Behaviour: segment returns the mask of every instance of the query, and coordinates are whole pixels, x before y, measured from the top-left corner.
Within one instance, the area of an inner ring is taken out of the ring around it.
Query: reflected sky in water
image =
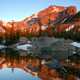
[[[23,59],[23,57],[24,56],[20,56],[21,53],[22,55],[22,52],[18,52],[20,51],[14,49],[10,49],[6,48],[7,49],[1,49],[0,52],[0,80],[41,80],[36,76],[34,76],[29,73],[25,71],[24,71],[23,67],[24,68],[24,65],[22,65],[21,60],[23,60],[25,61],[23,62],[27,61],[25,60],[24,59],[26,59],[26,56],[25,55]],[[13,66],[15,60],[16,60],[15,64],[16,66],[14,69]],[[23,66],[22,68],[17,67],[19,66]],[[26,51],[25,54],[27,55]],[[25,65],[27,64],[26,62]]]
[[[0,80],[41,80],[39,78],[35,77],[28,73],[27,73],[21,69],[17,68],[13,69],[15,70],[13,72],[11,68],[2,68],[4,69],[0,69]]]

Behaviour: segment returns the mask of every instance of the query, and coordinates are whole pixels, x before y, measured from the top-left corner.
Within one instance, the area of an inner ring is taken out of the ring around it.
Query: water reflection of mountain
[[[75,76],[76,73],[78,77],[79,73],[78,72],[80,69],[80,67],[78,70],[78,65],[76,68],[75,64],[76,65],[78,64],[72,61],[68,63],[64,62],[67,60],[68,62],[70,59],[68,60],[69,59],[64,60],[61,62],[59,62],[61,61],[57,62],[58,60],[57,59],[55,60],[53,55],[53,59],[51,60],[44,60],[46,55],[47,53],[48,55],[48,51],[50,52],[50,53],[52,52],[51,49],[48,48],[48,50],[42,49],[43,54],[38,54],[38,57],[34,56],[36,55],[27,54],[27,51],[22,51],[10,48],[3,48],[5,49],[1,49],[0,52],[0,69],[5,68],[5,67],[8,68],[12,68],[12,70],[13,72],[15,68],[19,68],[26,71],[27,72],[31,73],[30,74],[39,76],[41,79],[46,80],[47,80],[47,75],[49,79],[48,80],[52,77],[52,74],[54,74],[59,78],[60,77],[56,75],[59,74],[57,75],[62,75],[66,76],[64,74],[70,75],[70,74]],[[57,67],[61,65],[61,68],[60,69],[56,69],[55,67],[57,64]],[[66,72],[62,69],[65,69],[63,68],[64,66],[66,71],[69,70],[69,71],[65,73]],[[76,72],[72,72],[74,71],[74,68]],[[43,79],[44,76],[46,79]],[[74,63],[75,65],[71,65]],[[40,58],[43,57],[43,59]],[[46,54],[44,54],[45,53],[46,51]],[[70,67],[69,65],[70,63]],[[54,75],[53,76],[54,79]],[[48,74],[49,73],[51,74]]]
[[[0,50],[0,69],[4,69],[4,68],[11,68],[13,72],[15,68],[18,68],[23,70],[34,75],[34,74],[28,71],[28,69],[27,69],[27,65],[32,65],[32,64],[36,66],[37,65],[37,66],[40,65],[40,62],[38,58],[37,59],[35,58],[30,57],[29,55],[27,55],[27,52],[23,51],[23,53],[22,53],[22,51],[19,50],[13,49],[12,48],[5,48]],[[33,68],[33,71],[35,67]],[[35,65],[36,62],[36,65]],[[23,55],[22,54],[23,54]]]

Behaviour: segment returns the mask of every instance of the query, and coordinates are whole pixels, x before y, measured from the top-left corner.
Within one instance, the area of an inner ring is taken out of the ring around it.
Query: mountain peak
[[[80,32],[80,30],[78,26],[80,26],[80,12],[77,13],[77,10],[75,6],[63,7],[65,6],[51,6],[53,5],[49,6],[49,7],[42,10],[37,13],[33,14],[32,16],[28,17],[21,21],[17,22],[16,21],[8,22],[6,24],[4,21],[0,23],[0,28],[1,26],[0,31],[0,36],[2,39],[7,36],[9,38],[11,38],[12,35],[13,37],[19,34],[19,36],[30,36],[28,35],[33,36],[39,36],[43,35],[42,33],[44,33],[44,35],[50,36],[53,36],[61,34],[66,31],[68,32],[69,31],[73,31],[73,32],[77,31]],[[53,27],[54,29],[54,34],[56,35],[53,35]],[[5,24],[4,26],[4,22]]]

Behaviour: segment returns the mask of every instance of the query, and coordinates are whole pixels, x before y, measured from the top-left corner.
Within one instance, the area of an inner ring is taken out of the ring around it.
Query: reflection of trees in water
[[[34,59],[38,58],[40,57],[32,54],[34,53],[29,54],[28,55],[26,50],[25,55],[24,55],[24,51],[20,51],[12,48],[3,48],[5,49],[1,49],[0,52],[0,56],[1,58],[5,58],[6,62],[10,61],[12,63],[15,61],[17,61],[17,63],[21,63],[21,60],[25,61],[24,62],[29,60],[30,58],[31,60]],[[23,55],[21,55],[22,53]]]
[[[19,53],[17,50],[9,48],[5,48],[5,49],[0,50],[0,56],[5,58],[6,60],[10,60],[11,61],[15,60],[19,61],[19,56],[20,58]]]

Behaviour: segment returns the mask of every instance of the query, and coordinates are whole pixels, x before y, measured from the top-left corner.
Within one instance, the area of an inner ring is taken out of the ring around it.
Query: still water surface
[[[33,75],[29,73],[24,70],[24,66],[28,65],[27,64],[27,60],[26,62],[27,57],[23,55],[24,56],[21,56],[19,55],[24,53],[22,52],[21,52],[11,49],[1,49],[0,52],[0,80],[41,80],[37,77],[39,76],[33,76]],[[26,51],[24,54],[28,55],[27,54]]]
[[[0,69],[0,80],[41,80],[39,78],[31,75],[32,74],[27,73],[21,69],[17,68],[13,69],[15,70],[13,72],[11,68],[2,68],[4,69]]]

